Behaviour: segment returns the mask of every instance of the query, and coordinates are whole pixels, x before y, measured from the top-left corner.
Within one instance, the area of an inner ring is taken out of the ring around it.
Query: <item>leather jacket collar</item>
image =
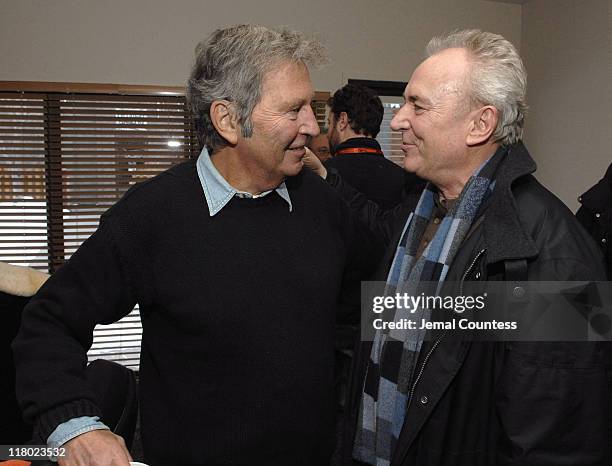
[[[538,255],[538,249],[532,239],[522,226],[519,219],[519,210],[512,192],[513,184],[520,183],[520,179],[536,171],[536,164],[521,141],[510,146],[499,148],[508,152],[499,166],[495,177],[496,185],[485,212],[486,219],[483,223],[483,233],[487,256],[486,260],[488,264],[510,259],[530,258]]]

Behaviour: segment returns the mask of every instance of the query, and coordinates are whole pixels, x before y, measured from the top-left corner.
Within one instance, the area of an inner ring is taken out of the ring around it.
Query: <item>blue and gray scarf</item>
[[[404,422],[409,398],[409,390],[426,330],[418,329],[376,330],[368,365],[362,395],[353,454],[354,458],[367,464],[380,466],[389,465]],[[467,182],[458,200],[442,221],[433,239],[417,261],[416,254],[425,230],[434,212],[436,189],[431,183],[426,186],[414,212],[410,214],[403,230],[387,280],[385,290],[386,297],[398,294],[420,295],[422,283],[431,282],[437,283],[436,295],[439,292],[458,249],[466,236],[481,205],[494,187],[493,174],[505,151],[500,150],[483,164]],[[406,318],[418,321],[430,319],[430,310],[421,308],[416,310],[395,309],[394,319],[397,323]]]

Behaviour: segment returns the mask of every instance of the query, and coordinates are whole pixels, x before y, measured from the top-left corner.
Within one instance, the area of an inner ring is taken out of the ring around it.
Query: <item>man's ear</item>
[[[469,122],[469,126],[466,141],[467,146],[475,146],[487,142],[495,130],[497,126],[499,116],[498,111],[495,107],[488,105],[475,110]]]
[[[236,120],[236,116],[233,110],[232,103],[226,100],[218,100],[212,102],[210,109],[210,117],[213,125],[219,134],[229,143],[233,145],[237,144],[240,128]]]
[[[337,123],[338,129],[342,131],[346,129],[349,124],[349,120],[348,116],[346,112],[342,112],[338,115],[337,119]]]

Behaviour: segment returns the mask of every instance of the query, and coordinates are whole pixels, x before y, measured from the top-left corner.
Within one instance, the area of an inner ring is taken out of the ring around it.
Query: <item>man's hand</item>
[[[58,457],[58,462],[59,466],[129,466],[129,463],[132,459],[122,437],[118,436],[107,430],[95,430],[80,435],[64,444],[65,450],[65,457]]]
[[[304,165],[308,168],[313,171],[324,179],[326,178],[327,174],[327,170],[317,156],[309,149],[306,146],[305,149],[306,153],[303,158]]]

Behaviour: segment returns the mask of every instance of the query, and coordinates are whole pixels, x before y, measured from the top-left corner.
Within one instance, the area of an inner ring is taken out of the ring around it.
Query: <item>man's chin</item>
[[[299,149],[290,149],[285,152],[284,159],[280,168],[282,172],[288,176],[292,176],[300,172],[304,165],[303,158],[305,155],[305,150],[303,147]]]
[[[403,162],[403,168],[407,171],[412,173],[416,173],[419,168],[419,165],[415,158],[410,156],[405,156]]]
[[[294,176],[300,173],[304,166],[304,162],[300,159],[290,163],[284,162],[281,168],[281,171],[284,176]]]

